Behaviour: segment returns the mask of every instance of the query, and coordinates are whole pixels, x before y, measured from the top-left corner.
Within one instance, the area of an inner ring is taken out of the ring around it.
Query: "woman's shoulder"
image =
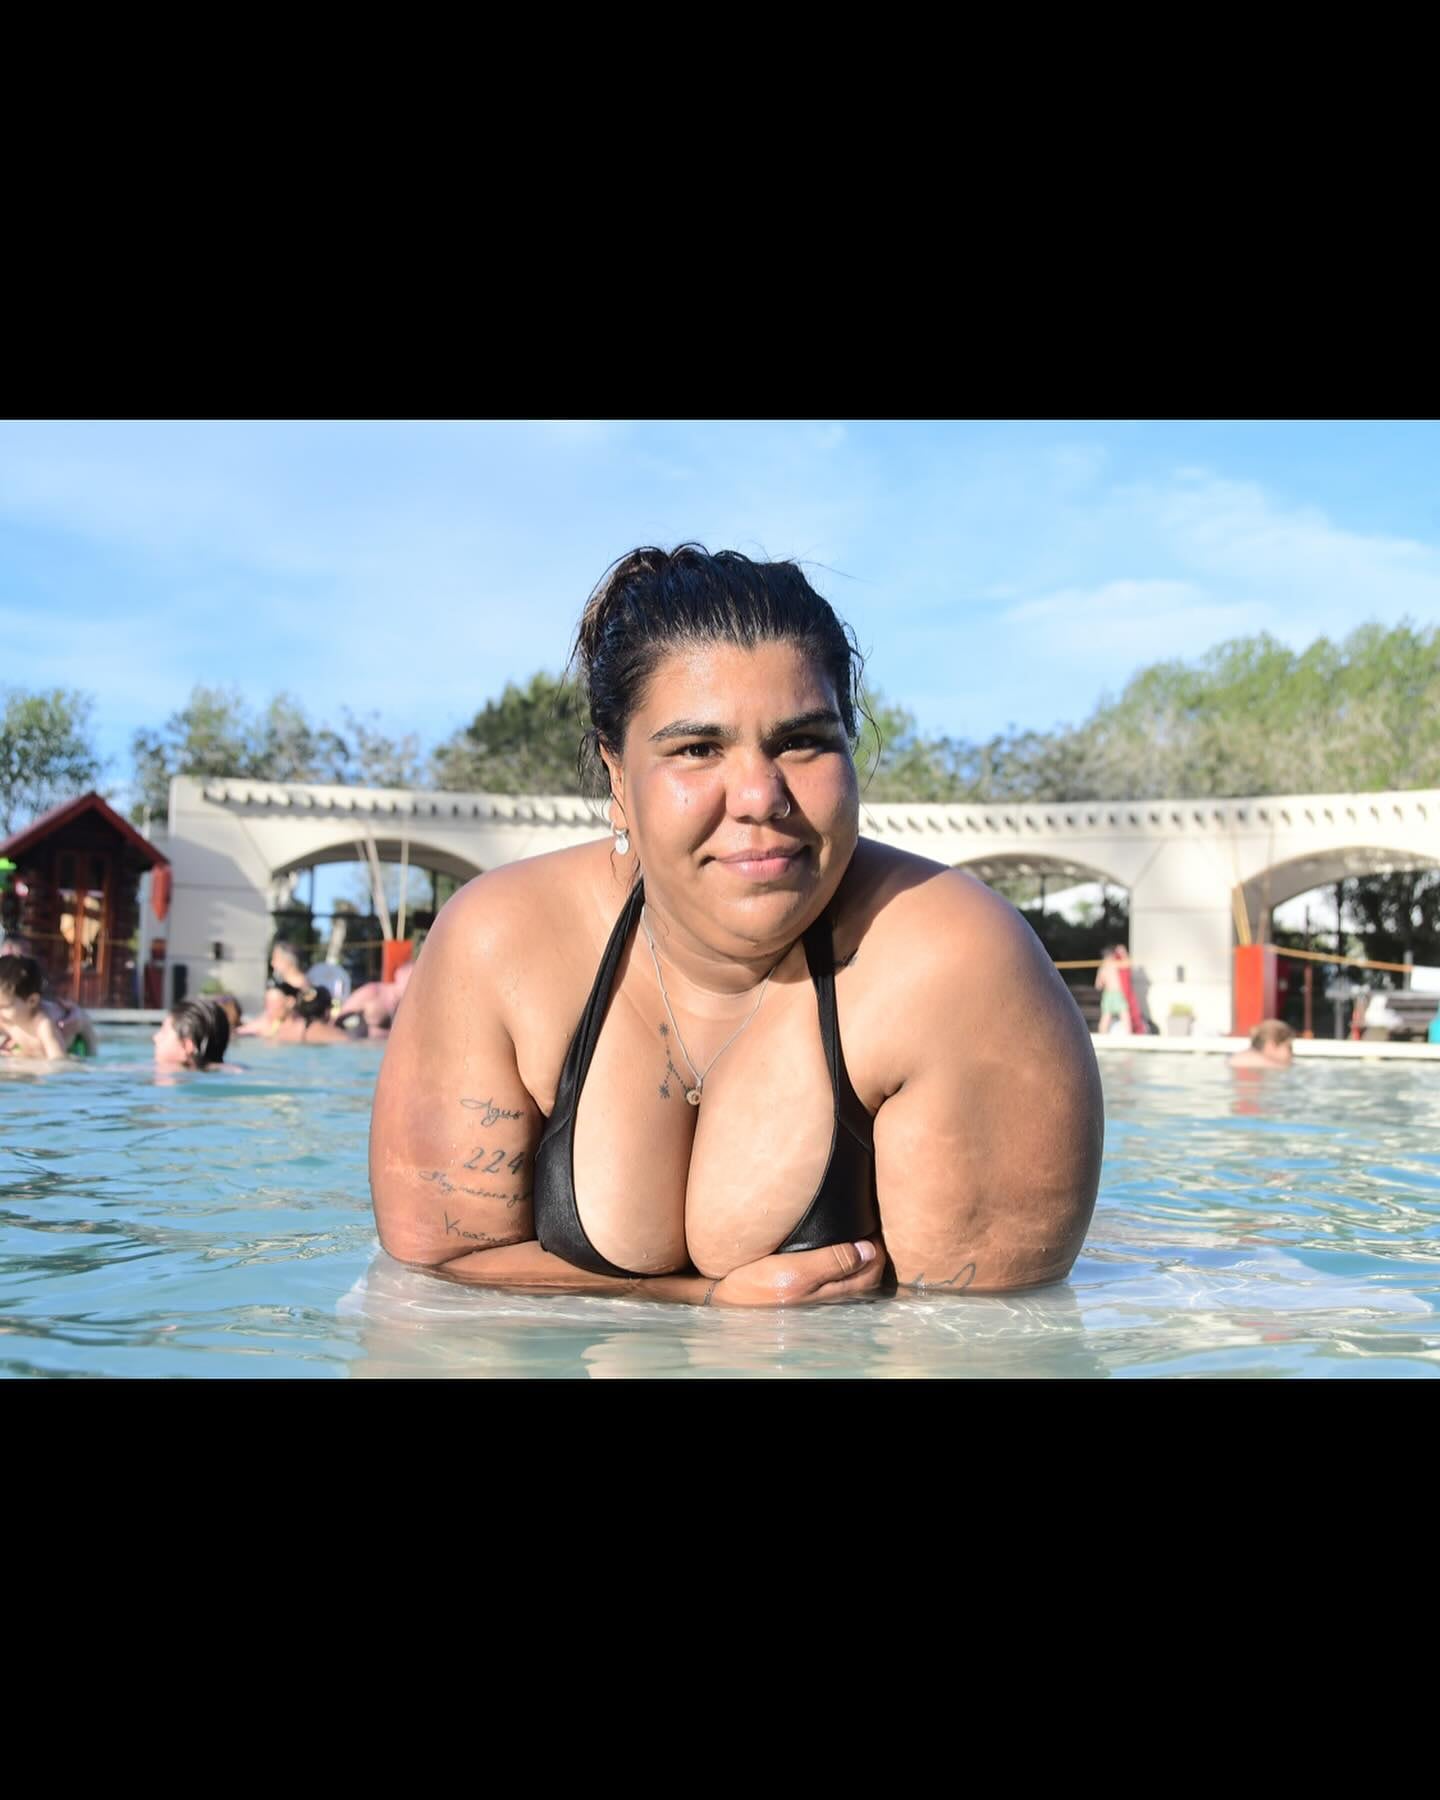
[[[837,961],[858,960],[891,970],[898,977],[910,972],[931,976],[948,968],[973,973],[977,959],[988,964],[1034,961],[1035,953],[1048,962],[1032,930],[1012,905],[969,871],[862,838],[847,874],[836,934]]]
[[[1011,904],[969,872],[881,845],[870,845],[855,872],[855,887],[835,932],[837,965],[855,964],[845,976],[860,1040],[867,1046],[874,1091],[892,1092],[924,1063],[968,1061],[977,1043],[992,1043],[1000,1020],[1017,1056],[1027,1055],[1031,1037],[1048,1040],[1073,1009],[1061,978],[1034,932]]]
[[[518,952],[533,956],[538,945],[565,940],[578,930],[587,931],[602,889],[615,887],[617,909],[622,888],[611,868],[609,839],[510,862],[474,877],[443,906],[427,939],[424,956],[459,969],[509,968]]]

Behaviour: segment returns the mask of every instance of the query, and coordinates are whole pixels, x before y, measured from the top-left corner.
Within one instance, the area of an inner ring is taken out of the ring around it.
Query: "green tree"
[[[0,716],[0,830],[6,835],[48,807],[96,787],[103,767],[89,734],[94,701],[79,692],[61,689],[33,693],[19,688],[5,688]]]
[[[137,819],[146,809],[163,817],[168,806],[169,781],[175,776],[248,778],[261,781],[414,787],[423,784],[423,771],[415,736],[392,740],[374,722],[343,711],[343,730],[311,722],[301,705],[288,694],[277,694],[259,714],[252,714],[236,690],[196,685],[186,706],[170,716],[159,732],[137,731],[132,740]]]
[[[576,681],[539,672],[523,687],[508,682],[499,699],[488,701],[472,722],[436,748],[431,762],[436,783],[443,790],[522,794],[578,793],[577,753],[588,719],[583,710],[583,690]]]

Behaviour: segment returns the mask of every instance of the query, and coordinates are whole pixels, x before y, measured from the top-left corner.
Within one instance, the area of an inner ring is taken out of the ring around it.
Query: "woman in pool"
[[[165,1068],[185,1068],[212,1071],[224,1068],[224,1056],[230,1039],[230,1026],[225,1012],[213,998],[201,997],[184,1001],[171,1009],[152,1039],[156,1065]]]
[[[1060,1281],[1072,1266],[1093,1209],[1104,1132],[1098,1075],[1084,1022],[1035,935],[1010,905],[964,872],[860,838],[854,744],[861,663],[852,638],[796,566],[688,547],[635,551],[612,568],[585,608],[575,650],[593,721],[585,746],[608,799],[613,839],[504,866],[469,883],[440,913],[390,1038],[371,1119],[371,1184],[381,1241],[392,1256],[468,1282],[759,1306],[865,1297],[890,1278],[908,1291],[1002,1291]]]

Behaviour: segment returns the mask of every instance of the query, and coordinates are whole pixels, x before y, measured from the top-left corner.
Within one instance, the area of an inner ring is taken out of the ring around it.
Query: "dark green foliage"
[[[438,747],[431,761],[435,782],[443,790],[537,795],[581,792],[576,758],[587,721],[582,714],[582,691],[574,681],[538,672],[525,688],[509,682],[498,700],[489,701],[469,725]]]

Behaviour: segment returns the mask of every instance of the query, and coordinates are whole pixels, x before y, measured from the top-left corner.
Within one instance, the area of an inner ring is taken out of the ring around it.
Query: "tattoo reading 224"
[[[467,1169],[486,1174],[499,1173],[504,1166],[513,1174],[518,1174],[525,1161],[525,1156],[523,1152],[507,1156],[506,1149],[488,1149],[484,1146],[479,1146],[462,1166]]]

